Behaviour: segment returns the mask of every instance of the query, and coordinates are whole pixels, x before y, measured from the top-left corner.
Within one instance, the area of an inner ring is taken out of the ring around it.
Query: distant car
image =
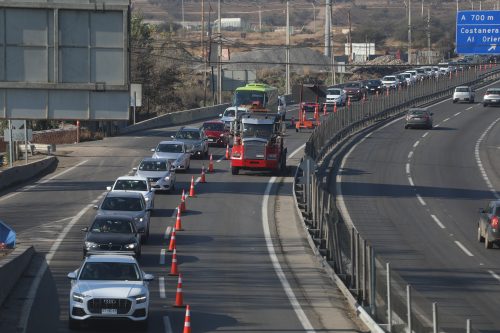
[[[225,147],[229,142],[229,132],[225,125],[222,121],[205,121],[202,126],[208,139],[208,143],[211,144]]]
[[[470,103],[474,103],[475,97],[475,92],[471,87],[467,86],[459,86],[455,88],[452,99],[453,103],[456,103],[462,101]]]
[[[381,80],[386,90],[387,89],[397,89],[398,85],[399,85],[399,81],[396,76],[392,75],[387,75],[389,76],[384,76]]]
[[[185,143],[180,141],[160,141],[156,147],[151,149],[153,153],[152,158],[159,159],[167,159],[175,169],[177,171],[184,171],[189,170],[190,166],[191,154],[187,150]]]
[[[108,186],[107,189],[109,191],[137,192],[141,193],[144,197],[149,208],[154,209],[154,193],[147,178],[138,176],[123,176],[118,178],[112,186]]]
[[[415,68],[414,70],[416,71],[417,75],[415,76],[418,78],[416,79],[421,81],[427,79],[428,77],[428,75],[424,68]]]
[[[407,113],[405,120],[405,129],[412,128],[423,128],[432,129],[433,125],[433,121],[432,119],[433,113],[429,112],[426,108],[410,108]]]
[[[102,215],[96,216],[90,227],[86,227],[81,230],[87,232],[84,239],[83,254],[85,256],[89,253],[102,251],[120,252],[131,254],[137,257],[141,255],[141,239],[140,234],[144,233],[144,228],[137,229],[131,216],[118,216],[112,215],[110,216]]]
[[[136,173],[136,175],[142,177],[147,178],[150,183],[151,187],[156,191],[168,191],[170,192],[175,190],[175,184],[176,180],[175,167],[170,163],[168,159],[164,158],[144,158],[140,163],[138,167],[133,169]]]
[[[89,255],[80,267],[66,276],[72,281],[69,297],[69,312],[68,325],[70,329],[78,329],[83,322],[88,319],[126,319],[139,324],[145,329],[148,323],[148,317],[150,296],[148,284],[154,279],[153,275],[147,274],[141,270],[137,261],[133,256],[115,254]]]
[[[408,86],[408,84],[406,76],[401,73],[396,73],[398,74],[394,74],[398,80],[399,82],[399,87],[404,88]]]
[[[314,102],[302,102],[301,107],[301,111],[311,112],[315,112],[315,111],[317,107],[319,112],[320,105],[318,103]]]
[[[278,99],[278,113],[283,121],[285,120],[287,111],[287,104],[285,96],[279,96]]]
[[[209,154],[208,139],[205,134],[203,128],[189,127],[181,127],[172,138],[177,141],[185,143],[187,151],[191,154],[192,157],[206,158]]]
[[[248,112],[248,108],[230,106],[232,107],[230,107],[226,108],[224,112],[221,114],[219,114],[220,119],[225,125],[228,129],[230,127],[230,123],[235,120],[238,115],[244,113]]]
[[[342,88],[330,87],[331,88],[327,88],[327,90],[325,102],[326,105],[333,105],[342,106],[346,104],[347,96],[345,92]]]
[[[369,80],[366,80],[364,83],[368,93],[375,94],[378,92],[378,93],[382,93],[385,89],[385,88],[381,80],[377,79],[373,79]]]
[[[132,218],[137,230],[144,229],[141,239],[144,243],[148,240],[150,227],[150,214],[151,210],[148,206],[142,194],[135,192],[116,192],[110,191],[106,195],[99,205],[93,206],[97,211],[97,216],[127,216]]]
[[[500,103],[500,88],[488,88],[484,95],[483,100],[483,105],[484,107],[492,105],[499,105]]]
[[[361,100],[367,92],[366,88],[361,81],[355,81],[353,82],[349,82],[345,83],[343,88],[346,93],[348,98],[350,97],[352,101],[353,100]]]
[[[402,77],[406,82],[406,86],[410,86],[416,83],[416,78],[410,73],[406,72],[402,72],[397,74]]]
[[[484,209],[480,209],[479,213],[479,217],[477,233],[477,237],[479,242],[485,242],[485,248],[490,249],[495,243],[500,246],[500,227],[499,223],[500,213],[500,200],[495,200],[488,203],[488,207]]]

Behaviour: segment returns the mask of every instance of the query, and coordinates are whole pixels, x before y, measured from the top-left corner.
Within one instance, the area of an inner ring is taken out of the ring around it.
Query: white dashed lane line
[[[410,163],[406,163],[406,174],[410,174]]]
[[[411,159],[413,156],[413,151],[410,151],[408,155],[408,159]]]
[[[493,276],[493,277],[499,281],[500,281],[500,276],[498,275],[494,272],[490,270],[487,271]]]
[[[440,228],[444,229],[446,228],[435,215],[432,214],[431,217],[436,223]]]
[[[168,239],[170,236],[171,231],[172,227],[170,226],[168,226],[165,231],[164,235],[164,239]]]
[[[161,265],[165,265],[166,253],[166,249],[161,249],[160,256],[159,264]]]
[[[165,287],[165,278],[162,276],[158,278],[159,284],[159,292],[161,300],[166,298]]]
[[[466,109],[467,110],[469,110],[473,108],[472,106],[471,106]]]
[[[422,204],[420,205],[426,206],[426,203],[423,199],[418,193],[417,196],[416,194],[418,201]]]
[[[462,243],[458,241],[454,241],[457,246],[467,255],[471,257],[474,256]]]
[[[416,141],[413,146],[415,148],[419,145],[420,141]]]
[[[430,132],[425,132],[422,136],[422,138],[425,138],[429,133]]]
[[[449,119],[450,121],[450,118],[446,118],[442,121],[443,123],[448,121]]]
[[[411,177],[408,177],[408,180],[411,186],[414,186],[414,183]]]
[[[454,114],[455,117],[461,114],[461,112],[458,112]]]

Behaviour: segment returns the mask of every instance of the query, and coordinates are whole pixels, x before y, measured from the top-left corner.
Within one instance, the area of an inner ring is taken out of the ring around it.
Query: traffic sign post
[[[456,30],[456,52],[461,55],[468,54],[476,54],[491,55],[500,54],[500,11],[470,11],[457,11]]]

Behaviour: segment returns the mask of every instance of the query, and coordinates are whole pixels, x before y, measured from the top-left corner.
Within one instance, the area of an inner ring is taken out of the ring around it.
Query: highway
[[[412,285],[417,294],[421,295],[438,304],[441,327],[458,327],[465,331],[465,319],[471,319],[473,328],[485,332],[500,332],[500,318],[497,311],[500,306],[500,248],[488,250],[477,239],[478,209],[487,205],[488,201],[500,197],[495,190],[500,188],[500,110],[497,106],[484,108],[481,104],[452,104],[451,100],[446,100],[429,108],[434,114],[434,130],[404,129],[404,119],[400,118],[363,137],[346,155],[336,178],[337,184],[330,184],[341,195],[339,202],[345,217],[353,222],[362,236],[374,246],[377,253],[391,263],[392,268]],[[476,95],[482,100],[483,88]]]
[[[207,174],[207,184],[196,184],[196,197],[187,199],[187,212],[182,217],[183,231],[177,232],[177,254],[180,270],[183,275],[183,290],[185,303],[191,305],[191,326],[198,332],[228,331],[263,332],[291,332],[304,330],[303,319],[298,319],[296,307],[292,306],[288,294],[277,275],[269,254],[267,241],[276,237],[276,227],[269,226],[269,235],[264,231],[263,200],[271,175],[244,171],[238,176],[231,176],[228,161],[224,159],[225,148],[211,148],[215,164],[215,174]],[[89,142],[58,149],[69,153],[61,156],[58,171],[30,185],[20,187],[0,197],[0,207],[3,217],[17,232],[21,242],[35,245],[38,250],[46,254],[48,269],[40,272],[40,288],[32,290],[34,299],[30,312],[30,302],[25,302],[19,314],[19,323],[26,323],[26,332],[68,332],[67,324],[70,282],[65,275],[79,267],[82,260],[83,233],[81,229],[90,223],[95,213],[92,207],[103,197],[106,188],[119,176],[130,173],[143,157],[151,156],[150,150],[161,140],[173,136],[178,126],[145,131],[128,136],[108,138],[101,142]],[[151,236],[148,244],[143,247],[140,262],[142,270],[157,277],[150,285],[151,298],[149,332],[179,332],[183,329],[185,310],[172,308],[178,278],[169,276],[171,254],[165,254],[171,228],[175,223],[175,208],[180,202],[180,189],[174,194],[157,194],[151,225]],[[199,178],[202,163],[206,168],[209,161],[192,159],[190,171],[177,174],[177,188],[188,190],[191,177]],[[127,323],[97,322],[87,324],[86,331],[126,331],[136,329]],[[310,133],[306,131],[299,133],[289,129],[286,141],[289,155],[303,145]],[[274,212],[273,188],[266,213],[272,219]]]

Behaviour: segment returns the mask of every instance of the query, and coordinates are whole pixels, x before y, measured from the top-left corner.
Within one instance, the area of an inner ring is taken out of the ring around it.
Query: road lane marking
[[[434,126],[436,128],[440,126],[441,125],[437,124]]]
[[[470,107],[466,108],[466,110],[469,110],[473,108],[471,105]]]
[[[500,281],[500,276],[496,274],[496,273],[491,270],[488,270],[489,273],[496,279]]]
[[[420,141],[416,141],[413,146],[415,148],[419,145]]]
[[[410,174],[410,163],[406,163],[406,173],[409,174]]]
[[[170,236],[170,235],[172,228],[171,226],[168,226],[165,231],[164,235],[164,239],[168,239]]]
[[[425,132],[422,136],[422,138],[425,138],[429,133],[430,132]]]
[[[272,187],[276,180],[276,177],[272,177],[267,184],[262,202],[262,207],[261,212],[263,229],[268,252],[271,262],[292,307],[303,327],[308,332],[313,333],[315,331],[309,320],[300,305],[288,281],[280,264],[274,248],[269,224],[268,213],[269,198]]]
[[[172,329],[170,321],[168,316],[164,316],[163,319],[163,321],[165,329],[165,333],[171,333],[173,332]]]
[[[159,284],[159,292],[161,300],[166,298],[165,287],[165,279],[162,275],[158,280]]]
[[[471,257],[474,256],[462,243],[457,240],[455,241],[454,241],[457,246],[467,255]]]
[[[411,159],[412,158],[414,153],[412,152],[414,151],[410,151],[408,155],[408,159]]]
[[[490,130],[494,127],[499,120],[500,122],[500,118],[498,118],[493,122],[488,127],[482,134],[476,142],[475,147],[474,153],[477,165],[478,165],[481,174],[488,187],[489,191],[498,199],[500,199],[500,195],[498,194],[489,178],[483,165],[480,156],[480,151],[479,153],[480,146],[482,142]]]
[[[28,322],[37,291],[43,277],[54,256],[62,242],[74,225],[78,222],[80,218],[90,210],[95,205],[91,204],[88,204],[74,216],[62,231],[55,241],[46,255],[45,259],[35,276],[32,285],[31,285],[26,299],[23,305],[18,326],[22,331],[24,333],[26,332]],[[103,192],[98,198],[102,198],[107,192]]]
[[[165,249],[161,249],[160,256],[159,264],[163,266],[164,264],[165,266],[166,251]]]
[[[19,194],[27,191],[37,187],[50,181],[69,172],[78,167],[88,162],[90,160],[85,160],[81,162],[72,167],[69,168],[59,173],[41,181],[35,184],[27,186],[22,188],[18,191],[7,195],[0,198],[0,202],[11,198]]]
[[[411,186],[414,186],[414,181],[413,183],[412,177],[408,177],[408,180]]]
[[[295,150],[289,155],[287,159],[290,159],[294,157],[298,152],[305,147],[305,144],[303,144]]]
[[[426,203],[423,199],[418,193],[416,196],[418,200],[421,204],[421,205],[426,206]]]
[[[450,121],[450,118],[446,118],[441,122],[443,123],[448,121],[449,119]]]
[[[431,214],[431,217],[436,223],[440,228],[444,229],[446,228],[435,215]]]
[[[455,117],[461,114],[461,112],[458,112],[454,114]]]

